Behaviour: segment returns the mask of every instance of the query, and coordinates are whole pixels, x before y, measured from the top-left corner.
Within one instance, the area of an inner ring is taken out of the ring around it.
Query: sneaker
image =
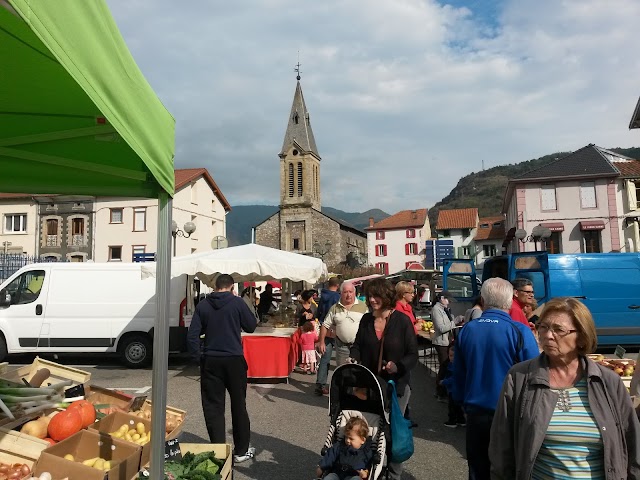
[[[455,421],[449,420],[443,424],[446,425],[444,426],[451,428],[456,428],[458,424]]]
[[[457,426],[464,427],[466,427],[466,421],[462,420],[462,421],[457,422]]]
[[[325,387],[322,388],[322,395],[329,395],[329,388],[325,386]]]
[[[314,390],[314,394],[318,396],[322,396],[323,394],[323,389],[320,385],[316,385],[315,389]]]
[[[255,447],[249,447],[246,453],[239,455],[234,454],[233,458],[235,463],[241,463],[251,459],[254,458],[255,454]]]

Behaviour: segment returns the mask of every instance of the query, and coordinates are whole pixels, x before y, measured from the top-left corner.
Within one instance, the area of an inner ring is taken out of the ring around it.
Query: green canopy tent
[[[163,452],[168,359],[168,295],[170,268],[171,197],[174,192],[174,169],[173,165],[175,121],[159,100],[136,65],[121,36],[104,0],[0,0],[0,139],[0,192],[154,197],[159,199],[157,278],[158,313],[154,332],[152,446],[154,452]],[[163,455],[153,455],[151,469],[153,479],[163,478]]]

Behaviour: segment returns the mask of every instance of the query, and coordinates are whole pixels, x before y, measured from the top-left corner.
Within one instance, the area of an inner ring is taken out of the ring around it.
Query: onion
[[[41,473],[38,480],[52,480],[52,477],[50,473],[48,472],[44,472],[42,473]]]

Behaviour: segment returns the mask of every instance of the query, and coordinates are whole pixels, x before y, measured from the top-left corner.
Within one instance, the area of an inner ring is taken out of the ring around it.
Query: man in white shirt
[[[368,310],[365,303],[358,301],[355,292],[355,288],[352,283],[344,282],[341,286],[341,294],[339,302],[331,307],[321,326],[320,333],[319,344],[320,354],[324,353],[325,346],[324,339],[329,329],[333,328],[336,333],[336,365],[339,366],[346,363],[351,345],[355,340],[356,334],[358,330],[361,318]]]

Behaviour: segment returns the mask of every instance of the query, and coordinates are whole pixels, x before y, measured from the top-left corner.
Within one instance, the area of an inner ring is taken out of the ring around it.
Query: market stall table
[[[247,376],[250,382],[255,382],[259,380],[271,381],[276,380],[286,381],[295,367],[299,352],[299,333],[297,328],[282,328],[258,326],[255,333],[242,333],[242,343],[245,357],[248,367]]]

